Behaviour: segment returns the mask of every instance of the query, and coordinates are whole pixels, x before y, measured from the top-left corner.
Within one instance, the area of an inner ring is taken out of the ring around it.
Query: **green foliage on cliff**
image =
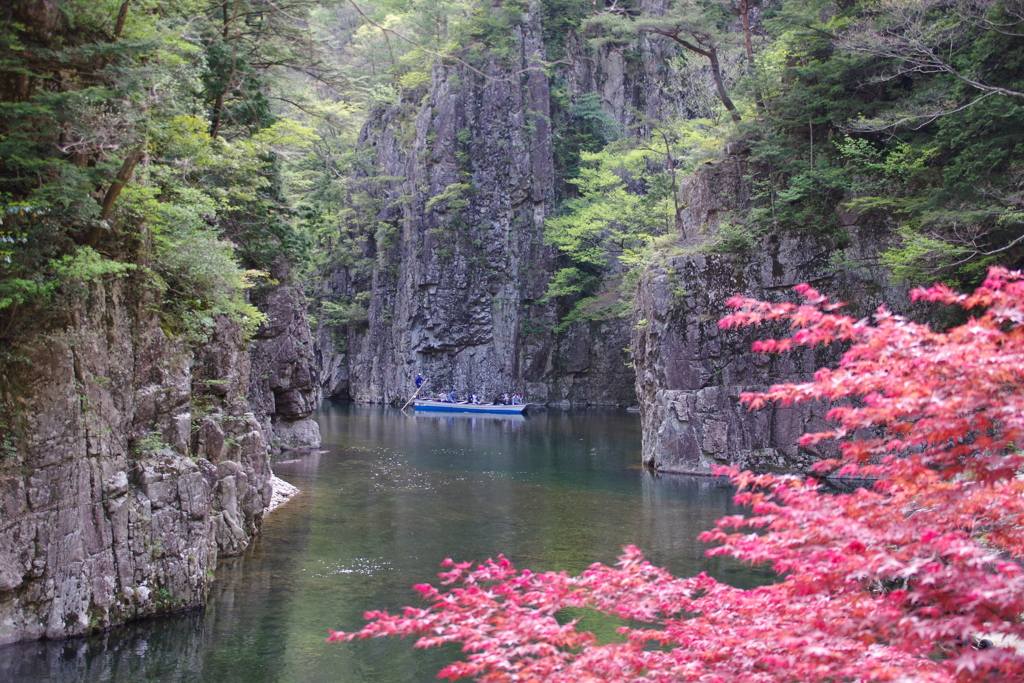
[[[838,247],[845,240],[838,215],[845,210],[847,219],[895,221],[903,245],[889,250],[884,259],[897,276],[919,281],[948,278],[972,281],[994,262],[1019,266],[1024,255],[1020,194],[1022,171],[1018,161],[1024,110],[1024,15],[1017,0],[940,0],[935,2],[791,0],[759,8],[761,39],[742,46],[746,33],[742,9],[757,3],[676,2],[666,14],[652,17],[633,11],[609,10],[590,23],[605,39],[626,40],[638,35],[658,36],[710,61],[717,56],[723,70],[715,79],[719,97],[735,100],[734,119],[742,119],[726,133],[731,151],[747,162],[753,207],[743,215],[729,217],[732,236],[711,245],[714,249],[752,243],[767,229],[816,231],[829,236]]]
[[[588,15],[593,11],[593,0],[544,0],[541,4],[543,15],[542,20],[543,36],[547,59],[553,61],[566,58],[566,43],[573,35],[578,33],[579,29]]]
[[[0,58],[0,334],[11,334],[36,311],[55,314],[78,283],[60,265],[87,254],[105,264],[91,278],[129,277],[159,289],[167,331],[199,340],[219,312],[255,322],[245,303],[246,269],[272,271],[283,261],[303,262],[308,276],[341,265],[347,270],[334,309],[321,311],[322,319],[359,319],[346,308],[373,286],[373,275],[394,275],[400,212],[413,205],[447,217],[435,230],[452,232],[438,252],[470,258],[481,248],[471,220],[449,216],[470,208],[478,188],[471,174],[475,132],[464,127],[456,137],[457,173],[432,190],[380,173],[372,145],[357,136],[367,118],[393,132],[401,150],[416,138],[420,116],[439,107],[427,97],[441,64],[447,89],[459,91],[464,77],[526,86],[527,69],[545,69],[551,89],[550,123],[557,204],[547,222],[545,243],[559,254],[547,293],[566,320],[598,319],[622,312],[618,286],[676,231],[679,186],[687,174],[728,154],[746,162],[752,207],[716,218],[702,248],[735,252],[752,250],[767,230],[816,230],[841,247],[845,220],[889,220],[903,242],[884,257],[897,276],[918,280],[954,276],[968,281],[991,263],[1018,265],[1024,254],[1019,153],[1024,111],[1023,21],[1017,0],[938,0],[931,2],[796,0],[781,2],[676,0],[662,13],[645,13],[639,3],[525,2],[382,0],[357,4],[315,0],[149,3],[38,0],[3,9]],[[590,78],[567,61],[595,47],[619,52],[629,78],[650,73],[662,104],[642,112],[614,112],[632,122],[625,128],[613,118],[606,93],[579,91]],[[539,53],[520,42],[527,22],[539,22],[544,42]]]
[[[559,213],[545,221],[545,242],[557,248],[566,264],[555,271],[545,299],[558,298],[571,307],[558,329],[564,329],[568,323],[586,320],[601,320],[628,313],[629,309],[618,290],[619,277],[624,271],[643,262],[645,250],[654,238],[674,230],[675,187],[664,167],[664,153],[635,140],[624,140],[619,144],[609,145],[599,152],[579,151],[581,163],[576,176],[568,181],[578,194],[563,201]]]
[[[16,334],[57,314],[78,296],[74,284],[130,274],[136,286],[150,285],[159,290],[166,330],[202,341],[217,315],[229,315],[251,328],[263,319],[245,300],[246,267],[268,269],[282,258],[295,260],[306,247],[294,226],[281,183],[279,148],[293,148],[307,132],[274,115],[269,95],[274,69],[318,66],[302,48],[311,44],[298,27],[297,18],[314,4],[298,0],[282,4],[249,0],[229,5],[202,1],[145,3],[35,0],[0,9],[0,175],[0,242],[0,335]]]
[[[762,64],[775,64],[776,76],[766,92],[764,112],[754,133],[754,159],[762,166],[757,178],[777,222],[788,227],[812,226],[839,206],[864,216],[889,217],[898,221],[903,246],[890,250],[885,259],[897,275],[916,281],[954,278],[973,281],[993,262],[1019,266],[1023,256],[1019,193],[1021,134],[1024,114],[1024,18],[1013,0],[912,3],[894,1],[833,3],[820,0],[791,0],[767,11],[765,24],[773,39],[764,48]]]
[[[546,222],[546,241],[560,250],[565,261],[552,277],[547,294],[569,307],[563,321],[603,317],[594,296],[607,294],[609,279],[662,249],[651,237],[673,232],[673,216],[662,206],[668,229],[652,229],[650,208],[662,197],[675,197],[681,180],[704,160],[712,163],[728,154],[744,163],[750,207],[719,216],[700,249],[740,253],[755,250],[762,235],[773,230],[815,231],[838,249],[846,242],[844,221],[890,222],[901,244],[884,253],[883,261],[897,277],[922,282],[941,278],[972,282],[994,263],[1019,267],[1024,259],[1023,167],[1018,161],[1024,127],[1024,15],[1017,0],[940,0],[936,2],[794,0],[769,4],[678,0],[662,15],[619,4],[603,9],[583,23],[593,44],[625,48],[627,63],[640,38],[659,40],[666,73],[692,79],[695,62],[706,66],[718,105],[687,101],[688,107],[706,107],[707,120],[645,119],[635,131],[616,131],[600,123],[601,103],[596,93],[582,94],[553,89],[556,164],[563,183],[558,213]],[[646,168],[624,171],[623,150],[661,150],[646,157]]]
[[[368,306],[371,292],[364,291],[338,302],[323,301],[321,308],[322,321],[327,325],[348,328],[361,326],[366,324],[368,320]]]

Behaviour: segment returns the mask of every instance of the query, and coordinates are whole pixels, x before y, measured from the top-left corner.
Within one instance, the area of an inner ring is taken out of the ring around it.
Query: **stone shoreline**
[[[299,492],[298,488],[281,479],[275,475],[271,475],[271,479],[272,495],[270,503],[265,510],[265,514],[268,514],[287,502]]]

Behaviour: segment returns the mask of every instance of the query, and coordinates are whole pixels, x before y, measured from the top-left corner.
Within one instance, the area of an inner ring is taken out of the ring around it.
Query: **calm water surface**
[[[0,681],[186,681],[395,683],[436,681],[436,672],[456,656],[457,650],[413,651],[408,641],[388,640],[349,644],[325,644],[329,629],[357,630],[365,610],[420,603],[411,585],[434,580],[442,559],[480,560],[503,553],[519,567],[577,572],[595,561],[613,563],[623,544],[636,543],[652,561],[682,576],[705,571],[738,586],[754,585],[767,577],[725,560],[706,558],[695,537],[720,517],[735,512],[730,491],[708,479],[655,475],[640,468],[640,425],[638,416],[613,410],[547,410],[525,417],[410,416],[391,408],[332,406],[319,410],[323,452],[274,463],[275,473],[302,489],[298,496],[266,519],[263,534],[243,556],[221,562],[209,607],[203,612],[139,622],[93,638],[17,645],[0,650]],[[591,628],[608,633],[611,624],[596,622]]]

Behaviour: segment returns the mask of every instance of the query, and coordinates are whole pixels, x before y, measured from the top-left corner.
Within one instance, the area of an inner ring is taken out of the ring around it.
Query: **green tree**
[[[969,285],[992,263],[1018,265],[1024,257],[1024,243],[1019,216],[1019,162],[1023,82],[1021,58],[1024,36],[1017,0],[933,0],[862,2],[822,0],[790,0],[764,8],[763,28],[771,38],[756,54],[756,91],[762,102],[757,120],[748,120],[738,131],[751,153],[747,158],[756,201],[748,219],[755,228],[828,230],[840,245],[843,238],[835,217],[842,202],[858,216],[895,219],[904,243],[884,256],[897,275],[917,281],[949,276]]]
[[[1020,264],[1024,256],[1024,222],[1019,201],[1021,127],[1024,123],[1024,17],[1016,0],[934,0],[906,3],[884,0],[866,5],[837,36],[837,48],[850,54],[865,55],[876,63],[870,81],[889,87],[890,101],[871,115],[852,119],[843,126],[848,132],[861,134],[875,143],[886,163],[875,167],[874,177],[888,186],[887,194],[870,193],[855,204],[856,208],[892,206],[902,221],[903,246],[889,251],[885,258],[899,276],[916,279],[956,276],[963,282],[974,282],[991,263]],[[902,141],[890,139],[897,131]]]
[[[271,114],[268,92],[270,80],[282,69],[298,69],[308,78],[319,71],[314,59],[301,62],[302,15],[313,3],[266,4],[185,2],[144,4],[66,0],[56,13],[48,2],[26,2],[0,9],[0,128],[0,201],[4,248],[0,270],[0,314],[4,334],[12,334],[28,308],[56,311],[46,303],[53,294],[68,295],[69,270],[60,266],[64,258],[94,253],[111,262],[144,266],[131,277],[145,278],[164,292],[167,328],[200,339],[217,314],[224,313],[251,322],[260,318],[242,297],[249,280],[237,261],[236,248],[251,266],[265,267],[275,259],[291,256],[301,248],[284,198],[279,165],[283,139],[301,138],[297,128]],[[100,278],[102,269],[88,270]]]
[[[645,250],[653,238],[673,230],[677,210],[675,186],[671,172],[665,170],[662,154],[653,148],[623,141],[622,145],[610,145],[599,152],[581,152],[581,163],[578,176],[568,181],[579,194],[562,202],[559,213],[545,221],[545,242],[556,246],[568,264],[555,271],[546,297],[561,297],[573,306],[560,327],[579,320],[606,318],[627,313],[628,307],[615,286],[623,272],[638,266],[644,259]]]

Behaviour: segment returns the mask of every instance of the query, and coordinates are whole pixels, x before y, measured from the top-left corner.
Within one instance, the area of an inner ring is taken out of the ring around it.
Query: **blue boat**
[[[513,405],[497,404],[474,404],[466,402],[449,402],[425,399],[418,399],[414,401],[415,410],[425,412],[466,413],[498,414],[511,415],[520,415],[526,410],[528,404]]]

